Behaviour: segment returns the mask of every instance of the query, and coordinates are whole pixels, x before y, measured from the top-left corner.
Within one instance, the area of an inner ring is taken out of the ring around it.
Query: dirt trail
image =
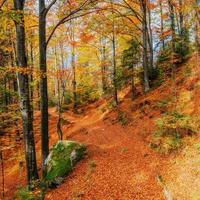
[[[156,176],[159,172],[162,165],[161,158],[149,148],[143,137],[145,132],[149,131],[150,123],[152,123],[150,119],[144,119],[139,125],[137,121],[129,126],[123,127],[118,123],[114,123],[109,119],[103,120],[105,113],[109,115],[106,110],[103,115],[98,109],[88,111],[87,115],[82,118],[77,120],[76,116],[63,115],[74,122],[71,127],[64,127],[64,129],[67,133],[66,138],[78,141],[88,145],[88,152],[85,159],[79,163],[71,175],[66,178],[63,184],[56,189],[50,191],[46,197],[47,200],[53,199],[68,200],[78,199],[89,200],[144,200],[160,200],[164,199],[162,189],[156,180]],[[129,99],[125,99],[124,101],[129,101]]]
[[[62,114],[63,118],[70,123],[63,124],[64,139],[75,140],[84,143],[88,145],[88,150],[86,158],[77,165],[74,170],[57,189],[50,190],[46,196],[46,200],[54,199],[63,200],[122,200],[164,200],[162,189],[156,179],[156,175],[160,172],[160,168],[163,166],[161,157],[150,149],[144,139],[146,134],[149,134],[152,128],[152,120],[147,114],[143,114],[131,111],[132,103],[129,97],[126,97],[129,90],[128,88],[119,95],[123,100],[120,105],[120,109],[126,111],[131,118],[131,124],[124,127],[116,120],[117,116],[115,111],[109,111],[106,101],[88,106],[83,114],[76,115],[69,111]],[[25,184],[25,166],[23,162],[19,173],[19,158],[16,153],[16,147],[12,152],[13,162],[7,162],[5,173],[5,185],[6,197],[11,197],[16,190],[16,186]],[[50,145],[54,144],[57,140],[56,128],[57,114],[55,108],[50,108],[49,113]],[[39,132],[40,124],[40,113],[35,113],[34,124],[38,166],[40,166],[40,136]],[[137,100],[136,104],[144,100],[145,96]],[[23,160],[22,151],[20,160]]]

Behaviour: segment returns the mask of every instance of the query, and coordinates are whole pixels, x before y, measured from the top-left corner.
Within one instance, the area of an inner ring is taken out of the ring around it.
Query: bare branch
[[[142,31],[142,30],[130,17],[122,13],[116,9],[114,9],[114,12],[118,13],[121,17],[127,18],[136,28],[137,29],[140,31]]]
[[[47,15],[47,14],[51,8],[56,2],[58,0],[52,0],[52,2],[46,7],[45,11],[45,15]]]
[[[49,42],[57,29],[60,25],[65,23],[73,19],[74,19],[90,14],[97,11],[97,10],[90,11],[86,13],[76,16],[72,17],[74,15],[83,10],[85,6],[86,7],[88,4],[89,6],[90,0],[85,0],[79,7],[72,11],[67,15],[62,18],[54,27],[51,32],[46,42],[46,44],[47,46]]]
[[[143,20],[143,19],[141,15],[133,9],[131,5],[129,3],[128,4],[126,0],[123,0],[124,3],[128,6],[130,10],[134,13],[135,17],[137,17],[137,18],[141,23]]]
[[[48,44],[55,32],[59,26],[71,20],[79,18],[90,14],[96,12],[96,10],[92,11],[89,11],[91,12],[84,13],[80,15],[75,16],[71,16],[74,14],[71,13],[67,16],[58,22],[54,28],[53,29],[48,38],[46,42],[46,45],[48,45]]]
[[[3,0],[0,4],[0,9],[1,9],[7,0]]]

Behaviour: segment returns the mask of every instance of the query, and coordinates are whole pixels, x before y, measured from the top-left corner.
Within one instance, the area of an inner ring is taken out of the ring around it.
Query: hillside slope
[[[94,199],[101,200],[99,199],[111,200],[118,199],[122,200],[135,199],[133,200],[163,199],[170,196],[178,200],[196,200],[200,199],[200,179],[199,140],[198,135],[191,137],[188,136],[183,139],[184,146],[177,152],[166,155],[158,154],[150,148],[149,139],[155,127],[153,122],[162,114],[162,110],[158,105],[158,103],[172,96],[174,83],[170,80],[168,80],[158,88],[150,92],[145,96],[138,97],[135,101],[131,101],[128,94],[123,98],[118,109],[106,112],[106,108],[97,109],[88,111],[87,115],[81,120],[81,125],[80,129],[75,131],[66,130],[67,133],[66,138],[80,141],[84,143],[88,144],[88,155],[85,160],[81,162],[70,176],[66,178],[64,183],[56,189],[49,192],[46,199],[55,199],[59,196],[60,199],[86,199],[90,200]],[[199,116],[200,73],[199,66],[196,65],[197,61],[195,55],[183,66],[178,69],[176,81],[177,99],[177,109],[189,115]],[[97,111],[101,117],[101,109],[107,114],[96,121]],[[162,177],[164,183],[160,184],[157,178],[158,176]],[[169,99],[169,105],[167,109],[171,109]],[[168,190],[164,192],[163,189]]]
[[[200,149],[200,142],[199,135],[189,136],[184,137],[182,146],[178,151],[167,154],[162,154],[157,152],[150,147],[151,139],[155,126],[155,120],[159,118],[163,112],[172,110],[171,102],[174,84],[169,78],[161,86],[151,91],[147,95],[138,96],[133,102],[130,98],[129,87],[120,93],[121,102],[118,108],[114,108],[108,103],[103,100],[87,106],[84,110],[83,114],[76,115],[69,111],[62,114],[66,123],[63,125],[64,139],[76,140],[88,145],[87,156],[76,166],[74,170],[69,176],[65,178],[64,183],[57,188],[49,190],[46,196],[47,200],[59,199],[60,200],[137,200],[164,200],[166,195],[171,196],[178,200],[200,200],[200,161],[199,157]],[[200,114],[200,66],[197,65],[198,59],[195,54],[186,64],[178,68],[176,80],[177,102],[177,109],[186,114],[197,118]],[[17,185],[24,184],[24,163],[19,161],[19,157],[15,149],[22,149],[21,146],[16,146],[12,152],[12,158],[10,158],[11,150],[5,154],[5,159],[12,160],[5,163],[5,189],[7,198],[13,194]],[[50,139],[51,145],[57,141],[56,126],[57,114],[55,108],[49,109],[50,117]],[[38,156],[40,153],[40,140],[39,131],[40,113],[35,114],[36,147]],[[12,131],[6,130],[15,137],[16,131],[12,126]],[[160,106],[162,102],[167,102],[166,107]],[[162,178],[162,183],[158,180],[158,176]]]

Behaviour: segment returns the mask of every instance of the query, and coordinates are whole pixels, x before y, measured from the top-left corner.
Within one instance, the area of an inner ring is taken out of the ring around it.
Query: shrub
[[[161,85],[163,81],[163,69],[159,66],[155,67],[157,68],[149,69],[149,76],[150,86],[153,87],[157,87]]]
[[[13,199],[20,200],[40,200],[42,199],[40,195],[41,194],[35,194],[27,189],[26,187],[19,187],[17,191],[16,190],[15,198]]]
[[[191,49],[189,45],[190,44],[189,37],[189,33],[188,29],[184,29],[183,32],[180,37],[177,37],[175,45],[175,52],[177,55],[180,61],[181,62],[182,62],[186,59],[188,58],[188,57],[191,53]]]
[[[72,94],[73,93],[71,93],[68,91],[66,91],[64,95],[64,103],[68,105],[68,104],[72,103],[72,97],[73,99]]]
[[[182,143],[181,139],[186,135],[191,135],[198,132],[198,126],[195,119],[187,115],[174,111],[174,112],[163,115],[162,117],[156,120],[156,129],[153,135],[153,138],[151,143],[151,147],[158,151],[165,153],[167,153],[180,147],[181,147]]]
[[[115,102],[112,100],[108,102],[107,105],[107,109],[109,110],[113,110],[116,106]]]
[[[124,126],[128,125],[129,121],[129,120],[126,113],[121,111],[119,111],[118,114],[118,120],[122,126]]]
[[[148,72],[149,82],[151,89],[153,86],[153,88],[157,87],[161,85],[163,81],[163,76],[164,72],[162,67],[160,66],[162,65],[157,65],[156,68],[148,69]],[[144,71],[141,67],[141,70],[139,72],[139,78],[141,83],[145,82],[144,81]]]
[[[184,62],[191,54],[192,50],[189,39],[189,33],[187,29],[185,29],[182,34],[181,36],[177,36],[175,42],[175,58],[174,60],[175,64]],[[157,61],[157,65],[161,65],[164,63],[169,63],[172,57],[172,53],[173,53],[171,45],[171,41],[170,41],[165,45],[165,49],[161,49],[158,56]]]
[[[161,109],[166,109],[167,107],[167,106],[171,100],[171,99],[172,98],[168,97],[166,98],[165,98],[161,100],[160,99],[157,103],[157,106]]]

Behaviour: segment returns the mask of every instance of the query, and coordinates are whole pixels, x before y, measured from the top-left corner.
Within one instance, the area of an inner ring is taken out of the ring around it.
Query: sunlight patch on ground
[[[168,170],[166,174],[166,184],[176,200],[200,200],[200,147],[200,142],[199,138],[196,142],[193,138],[187,138],[187,141],[188,145],[176,158],[172,159],[171,160],[171,165]]]

